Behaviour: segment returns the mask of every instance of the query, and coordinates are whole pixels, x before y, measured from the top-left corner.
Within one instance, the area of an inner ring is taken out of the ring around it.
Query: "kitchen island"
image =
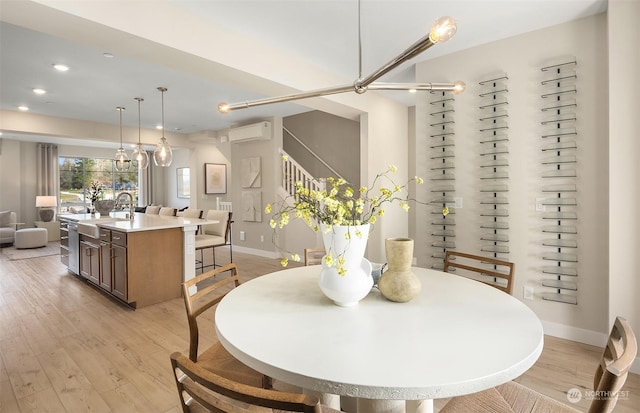
[[[133,308],[139,308],[180,297],[182,282],[195,276],[195,233],[199,225],[214,223],[205,219],[174,217],[135,213],[133,220],[127,219],[125,212],[116,212],[104,217],[98,217],[87,214],[59,214],[61,229],[61,259],[68,267],[71,272],[87,280],[103,291]]]

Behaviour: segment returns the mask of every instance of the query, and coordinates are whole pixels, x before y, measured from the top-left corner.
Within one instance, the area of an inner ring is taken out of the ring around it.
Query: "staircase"
[[[308,172],[297,162],[288,155],[284,150],[280,149],[281,159],[282,180],[279,190],[279,194],[284,199],[292,199],[296,194],[296,183],[301,182],[303,187],[309,189],[309,191],[322,191],[325,187],[325,183],[315,178]]]

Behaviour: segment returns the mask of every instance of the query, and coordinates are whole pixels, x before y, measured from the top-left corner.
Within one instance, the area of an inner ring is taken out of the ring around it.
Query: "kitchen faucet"
[[[117,207],[121,205],[121,198],[124,196],[129,198],[129,205],[130,209],[129,218],[132,222],[134,219],[135,207],[132,195],[130,193],[126,192],[122,192],[117,196],[116,200],[116,204],[115,206]]]

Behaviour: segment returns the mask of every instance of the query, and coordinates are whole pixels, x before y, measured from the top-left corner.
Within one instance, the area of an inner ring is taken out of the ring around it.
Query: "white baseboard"
[[[239,246],[235,243],[233,246],[234,251],[258,256],[266,258],[276,259],[282,257],[277,253],[275,252],[262,250]]]
[[[608,339],[608,334],[601,333],[560,324],[546,321],[541,321],[543,326],[544,333],[551,336],[587,344],[604,348]],[[630,369],[631,373],[640,374],[640,356],[637,356]]]

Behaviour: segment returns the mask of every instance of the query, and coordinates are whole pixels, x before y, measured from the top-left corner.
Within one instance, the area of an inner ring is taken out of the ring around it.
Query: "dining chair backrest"
[[[326,252],[324,248],[304,248],[304,260],[305,266],[314,265],[318,265],[322,263],[322,259]]]
[[[176,208],[167,207],[163,207],[159,210],[158,214],[162,216],[176,216],[177,210]]]
[[[208,210],[206,218],[208,220],[214,220],[219,222],[215,224],[207,224],[202,226],[202,233],[208,235],[212,235],[222,237],[224,237],[226,243],[229,238],[229,234],[231,227],[231,219],[232,213],[228,211],[216,210]]]
[[[621,317],[616,317],[605,348],[594,377],[594,389],[596,395],[601,395],[604,397],[593,397],[588,413],[599,413],[603,412],[607,413],[613,411],[618,399],[619,393],[627,378],[629,370],[637,355],[637,339],[627,320]]]
[[[242,412],[255,411],[250,406],[258,406],[271,409],[275,411],[284,411],[310,413],[319,413],[324,412],[317,396],[262,389],[237,382],[204,369],[179,352],[174,352],[170,357],[182,409],[184,413],[200,412],[204,410],[212,412]],[[329,410],[338,413],[336,410]]]
[[[154,205],[150,205],[146,207],[145,212],[147,214],[158,215],[160,211],[161,207],[161,206]]]
[[[177,212],[176,216],[180,217],[189,218],[198,218],[196,219],[202,218],[203,211],[199,209],[197,209],[187,208],[187,209],[180,211]]]
[[[182,285],[182,293],[186,309],[190,334],[190,342],[189,357],[194,363],[198,361],[199,330],[198,323],[198,317],[215,305],[219,303],[230,290],[240,285],[240,281],[236,264],[231,263],[224,266],[218,267],[206,272],[186,281]],[[214,277],[226,271],[230,271],[230,275],[224,278],[217,279]]]
[[[446,251],[443,272],[454,272],[459,275],[466,276],[475,280],[488,284],[509,294],[513,293],[515,265],[514,263],[492,257],[488,257],[453,251]]]

